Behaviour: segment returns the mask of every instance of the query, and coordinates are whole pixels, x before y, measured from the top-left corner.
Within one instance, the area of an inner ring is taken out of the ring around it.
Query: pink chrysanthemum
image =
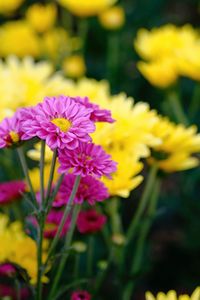
[[[85,234],[95,233],[101,230],[106,222],[107,219],[105,215],[99,213],[93,209],[89,210],[80,212],[77,219],[77,227],[79,232]]]
[[[10,147],[17,144],[21,141],[21,137],[22,135],[20,122],[19,111],[17,111],[12,117],[3,119],[3,120],[0,124],[0,148]]]
[[[12,181],[0,183],[0,205],[3,204],[8,204],[12,202],[21,198],[22,197],[22,193],[24,193],[26,189],[26,185],[24,181],[16,180],[14,181]]]
[[[22,110],[21,117],[22,115],[22,124],[24,132],[23,139],[27,139],[32,138],[36,136],[43,140],[46,140],[47,145],[52,149],[61,148],[61,149],[66,148],[72,150],[79,146],[79,142],[87,142],[91,141],[91,137],[88,135],[95,130],[95,126],[93,121],[91,121],[90,117],[92,110],[79,103],[72,98],[64,96],[58,96],[60,97],[45,98],[43,102],[34,107]]]
[[[63,149],[59,151],[58,158],[60,163],[59,172],[62,173],[71,173],[75,175],[80,175],[83,177],[90,175],[99,178],[104,175],[111,179],[111,174],[116,171],[116,163],[112,160],[110,155],[106,154],[106,153],[101,146],[90,143],[80,143],[79,147],[72,151],[66,150],[68,149]]]
[[[47,238],[52,238],[56,235],[58,228],[63,216],[63,211],[52,209],[48,215],[46,221],[45,225],[44,236]],[[69,217],[66,221],[61,234],[61,237],[65,236],[70,226],[70,219]]]
[[[70,300],[91,300],[91,295],[86,291],[76,291],[72,293]]]
[[[12,264],[8,263],[4,263],[0,265],[0,277],[12,277],[15,273],[16,275],[16,269]]]
[[[19,296],[18,294],[17,296],[16,289],[13,285],[14,284],[10,285],[5,283],[6,284],[1,283],[3,284],[0,284],[0,295],[1,299],[8,298],[13,300],[22,299],[20,300],[25,300],[30,299],[31,294],[29,289],[26,287],[24,287],[20,288],[19,292]]]
[[[93,109],[92,110],[91,114],[90,119],[95,122],[106,122],[111,123],[115,122],[111,115],[111,111],[105,109],[101,109],[99,106],[99,105],[92,103],[89,101],[88,97],[80,98],[82,97],[76,97],[75,100],[83,105],[87,108]]]
[[[82,177],[74,200],[75,203],[81,204],[84,202],[82,201],[87,201],[90,205],[94,205],[96,202],[100,202],[108,198],[109,196],[108,190],[102,182],[98,180],[91,176],[85,176],[87,177]],[[63,181],[59,191],[58,196],[54,201],[53,206],[55,207],[59,207],[67,204],[75,181],[76,176],[71,174],[67,174],[69,175],[66,175]]]

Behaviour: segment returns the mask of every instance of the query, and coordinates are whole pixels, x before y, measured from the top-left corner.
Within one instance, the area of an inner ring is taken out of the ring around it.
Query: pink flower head
[[[103,109],[100,108],[99,105],[92,103],[89,101],[88,97],[80,98],[82,97],[76,97],[75,100],[83,105],[87,108],[93,109],[92,110],[91,114],[90,119],[95,122],[106,122],[111,123],[115,122],[111,115],[111,111]]]
[[[22,133],[21,129],[20,116],[20,111],[18,110],[13,116],[8,118],[8,117],[4,119],[3,120],[0,124],[0,148],[10,147],[14,145],[17,145],[21,140]]]
[[[63,216],[63,211],[52,209],[48,215],[46,221],[44,233],[44,236],[47,238],[52,238],[56,235],[58,228]],[[61,237],[65,236],[70,226],[70,218],[68,218],[63,228],[61,235]]]
[[[30,299],[30,294],[31,296],[29,289],[26,287],[20,288],[19,294],[19,298],[16,293],[16,288],[12,285],[13,286],[6,284],[0,284],[0,297],[9,297],[9,299],[16,300],[20,298],[21,300],[25,300]]]
[[[26,185],[24,181],[16,180],[17,181],[12,181],[0,183],[0,204],[7,204],[19,199],[25,191],[26,189]]]
[[[90,205],[94,205],[97,201],[98,202],[102,201],[108,198],[109,196],[108,190],[102,182],[98,180],[91,176],[84,176],[86,177],[82,177],[74,200],[75,203],[81,204],[85,201],[87,201]],[[67,204],[75,181],[76,176],[71,174],[69,174],[65,176],[65,177],[60,188],[58,195],[53,204],[54,207],[59,207]]]
[[[0,277],[11,277],[16,274],[16,269],[12,264],[8,263],[4,263],[0,265]]]
[[[85,234],[95,233],[101,230],[106,222],[106,216],[97,212],[96,210],[92,209],[89,210],[80,212],[77,219],[77,227],[79,232]]]
[[[43,102],[34,107],[30,108],[24,110],[22,114],[22,123],[24,132],[23,139],[27,139],[32,138],[36,136],[43,140],[46,140],[47,145],[52,149],[61,148],[61,149],[66,148],[72,150],[79,146],[79,142],[88,142],[92,140],[88,133],[94,132],[95,128],[94,122],[90,118],[91,113],[92,109],[88,108],[74,100],[74,98],[63,96],[58,96],[60,97],[45,98]]]
[[[63,149],[59,151],[58,158],[60,163],[59,172],[62,173],[71,173],[75,175],[80,175],[83,177],[90,175],[99,178],[104,175],[110,178],[112,173],[116,171],[116,163],[112,160],[110,155],[106,154],[106,153],[101,146],[90,143],[80,143],[79,147],[72,151],[66,150],[68,149]]]
[[[91,300],[91,295],[86,291],[76,291],[72,293],[70,300]]]

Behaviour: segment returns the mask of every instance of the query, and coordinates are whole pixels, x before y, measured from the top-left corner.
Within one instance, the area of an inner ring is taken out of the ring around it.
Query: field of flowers
[[[0,226],[0,299],[9,300],[200,300],[200,129],[200,28],[200,0],[120,0],[0,0]]]

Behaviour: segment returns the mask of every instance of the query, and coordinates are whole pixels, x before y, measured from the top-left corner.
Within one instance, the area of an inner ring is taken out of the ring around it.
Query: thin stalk
[[[58,242],[62,231],[66,221],[68,217],[71,210],[71,209],[73,202],[74,199],[81,179],[81,176],[77,176],[71,193],[68,203],[65,208],[61,222],[59,226],[56,234],[50,246],[46,263],[48,262],[51,257]]]
[[[44,172],[45,156],[45,145],[46,145],[44,140],[42,140],[41,143],[41,147],[40,164],[40,195],[41,207],[44,207]]]
[[[193,94],[190,105],[189,110],[189,114],[192,119],[195,117],[199,110],[200,106],[200,84],[198,83],[197,82],[194,88]]]
[[[31,180],[30,179],[28,168],[26,160],[22,146],[17,148],[17,151],[24,174],[29,187],[32,198],[33,201],[35,206],[38,207],[38,205],[35,195]]]
[[[79,270],[80,258],[80,253],[76,253],[75,257],[74,270],[73,274],[74,280],[78,278],[79,274]]]
[[[55,187],[49,200],[47,206],[47,211],[48,213],[50,209],[51,209],[53,201],[54,201],[61,185],[65,175],[63,173],[59,178]]]
[[[149,207],[148,209],[146,218],[143,223],[141,227],[141,229],[138,235],[138,240],[136,246],[136,251],[132,262],[131,273],[132,276],[136,275],[140,270],[141,268],[144,251],[144,248],[147,237],[148,234],[154,218],[156,213],[157,203],[159,198],[160,188],[160,183],[161,185],[160,179],[157,178],[152,195],[150,200]],[[123,300],[127,300],[131,299],[132,293],[135,283],[133,280],[127,285],[123,296]]]
[[[61,277],[66,263],[67,259],[69,255],[69,251],[68,254],[62,257],[62,258],[58,267],[57,272],[55,276],[53,281],[53,285],[50,291],[49,298],[53,300],[54,299],[54,295],[56,291]],[[64,248],[67,250],[70,246],[72,241],[73,236],[76,225],[77,216],[78,216],[80,210],[80,206],[79,205],[75,205],[72,216],[71,225],[69,230],[66,236]]]
[[[111,87],[115,86],[117,77],[118,75],[118,69],[120,58],[119,60],[120,54],[120,41],[119,34],[116,32],[110,32],[108,36],[107,56],[107,78],[109,81],[111,85]]]
[[[141,198],[139,202],[139,206],[138,207],[131,223],[128,229],[126,240],[127,245],[129,244],[135,235],[136,231],[136,229],[138,226],[141,218],[145,210],[151,194],[156,179],[157,171],[158,173],[158,168],[156,164],[154,164],[151,168],[151,169],[148,176],[144,190],[144,191]]]
[[[177,122],[181,123],[187,126],[189,123],[188,119],[184,111],[177,91],[169,91],[167,96],[167,100],[175,117]]]
[[[79,21],[79,25],[78,32],[79,30],[79,35],[82,41],[82,54],[84,55],[86,51],[86,47],[88,34],[89,26],[89,20],[86,18],[80,18]]]
[[[53,180],[55,169],[56,162],[57,156],[57,150],[58,149],[54,150],[53,154],[53,158],[52,159],[50,172],[48,184],[46,195],[45,201],[45,205],[48,205],[48,201],[50,196]]]
[[[89,236],[88,246],[87,261],[87,266],[86,273],[89,278],[92,274],[93,260],[94,241],[94,236],[92,235]]]

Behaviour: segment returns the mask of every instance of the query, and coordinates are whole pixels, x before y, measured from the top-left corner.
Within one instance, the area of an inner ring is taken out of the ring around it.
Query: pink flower
[[[12,277],[15,273],[16,275],[16,269],[12,264],[8,263],[4,263],[0,265],[0,277]]]
[[[20,115],[20,111],[18,110],[12,117],[3,119],[3,120],[0,124],[0,148],[10,147],[17,144],[21,141],[22,132],[21,131]]]
[[[76,291],[72,293],[70,300],[91,300],[91,295],[86,291]]]
[[[84,177],[89,175],[94,176],[99,178],[104,175],[110,178],[112,177],[110,175],[116,171],[116,162],[111,160],[111,156],[106,153],[101,146],[90,143],[80,143],[79,147],[78,147],[72,151],[65,149],[59,150],[58,158],[60,163],[59,172],[62,173],[71,173],[75,175],[80,175]]]
[[[16,180],[17,181],[12,181],[0,183],[0,204],[7,204],[19,199],[25,191],[26,189],[26,185],[24,181]]]
[[[63,211],[52,209],[48,215],[46,221],[44,233],[44,236],[47,238],[52,238],[56,235],[58,228],[59,225],[62,219],[63,215]],[[61,234],[61,237],[65,236],[70,226],[70,218],[67,219]]]
[[[66,148],[72,150],[79,146],[79,142],[87,142],[91,141],[91,137],[88,135],[95,130],[95,125],[90,119],[90,117],[92,110],[79,103],[72,98],[63,96],[58,96],[60,97],[45,98],[43,102],[38,104],[36,107],[29,108],[22,111],[22,124],[24,132],[23,139],[27,139],[32,138],[36,136],[43,140],[46,140],[47,145],[52,149],[61,148],[61,149]]]
[[[90,119],[95,122],[105,122],[112,123],[116,121],[111,117],[111,111],[103,109],[100,108],[99,105],[89,102],[89,101],[88,97],[80,98],[82,97],[76,97],[75,100],[83,105],[87,108],[93,109],[92,110],[91,114]]]
[[[0,284],[0,297],[6,297],[6,296],[13,300],[17,300],[18,298],[16,294],[16,288],[13,286],[6,284]],[[26,287],[22,287],[19,292],[20,296],[19,296],[21,300],[25,300],[30,299],[31,293],[30,295],[30,290]]]
[[[74,200],[75,203],[81,204],[85,201],[87,201],[90,205],[94,205],[97,201],[98,202],[102,201],[108,198],[109,196],[108,190],[102,182],[98,180],[91,176],[85,176],[87,177],[82,177]],[[71,174],[69,174],[65,176],[65,177],[60,188],[58,195],[53,204],[54,207],[59,207],[67,204],[70,196],[72,189],[73,188],[76,176]]]
[[[79,232],[84,234],[95,233],[101,230],[106,222],[106,218],[107,219],[105,215],[99,213],[93,209],[91,209],[89,210],[80,212],[77,219],[77,227]]]

